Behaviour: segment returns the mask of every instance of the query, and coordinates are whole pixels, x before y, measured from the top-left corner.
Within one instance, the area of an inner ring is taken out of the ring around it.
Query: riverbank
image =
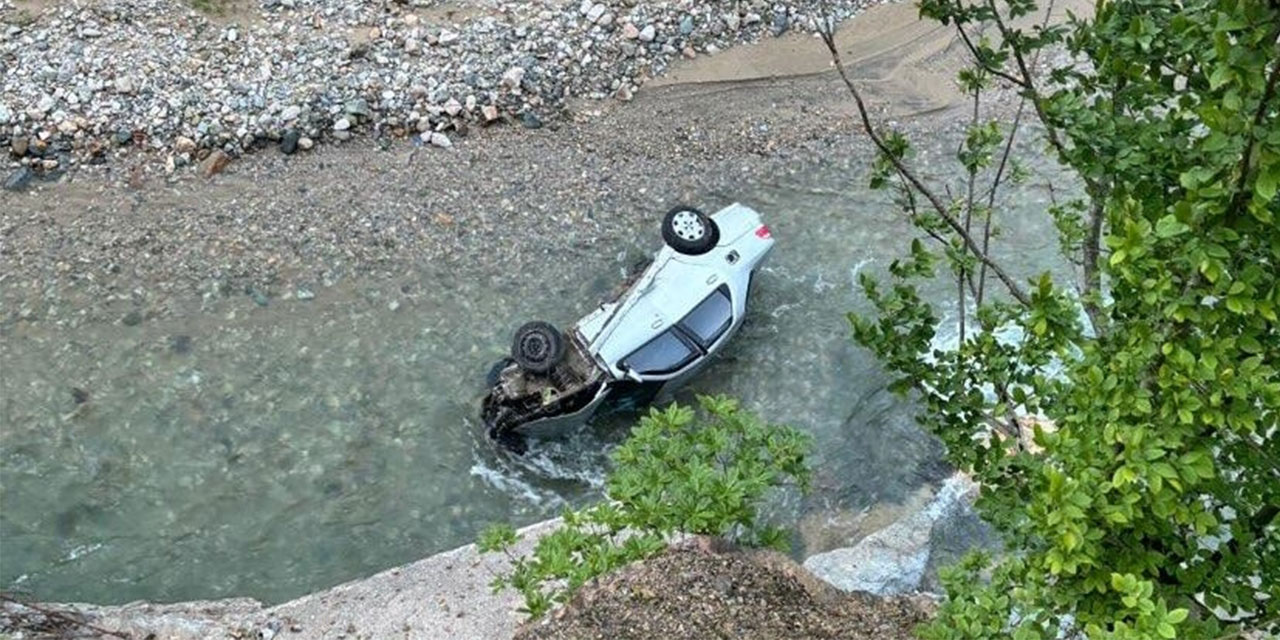
[[[823,15],[841,20],[869,5],[869,0],[767,2],[751,1],[606,3],[583,0],[424,2],[407,3],[275,0],[265,2],[157,0],[0,0],[0,150],[7,150],[16,167],[6,186],[19,188],[24,168],[34,174],[55,174],[82,164],[109,162],[141,152],[170,172],[195,163],[206,176],[222,170],[229,159],[271,147],[290,154],[324,142],[339,142],[365,134],[446,149],[475,127],[502,123],[532,129],[561,121],[584,100],[629,100],[648,78],[661,75],[675,60],[711,55],[735,45],[795,31],[810,33]]]

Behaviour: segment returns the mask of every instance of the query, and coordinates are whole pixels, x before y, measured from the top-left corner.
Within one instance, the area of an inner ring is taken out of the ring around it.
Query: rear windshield
[[[669,329],[656,337],[623,360],[622,366],[641,374],[661,374],[674,372],[691,362],[697,354]]]
[[[697,306],[680,322],[681,326],[705,348],[711,345],[728,329],[732,322],[732,310],[726,287],[721,287],[714,292]]]

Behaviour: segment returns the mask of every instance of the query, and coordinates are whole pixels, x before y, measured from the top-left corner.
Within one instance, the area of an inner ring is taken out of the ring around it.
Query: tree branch
[[[1276,91],[1277,81],[1280,76],[1280,59],[1275,59],[1273,63],[1273,68],[1268,77],[1264,91],[1254,115],[1245,148],[1242,156],[1240,171],[1228,215],[1242,204],[1246,191],[1248,174],[1252,171],[1251,165],[1254,145],[1256,138],[1254,132],[1262,123],[1266,115],[1268,105]]]
[[[979,247],[970,234],[966,233],[959,221],[949,214],[946,208],[938,197],[890,151],[883,138],[875,131],[861,95],[847,74],[834,39],[834,29],[823,28],[819,33],[828,48],[840,77],[854,100],[864,129],[880,152],[885,155],[898,172],[907,178],[913,188],[920,192],[943,220],[961,237],[967,247],[999,278],[1011,295],[1024,306],[1030,306],[1030,299],[1007,273],[986,254],[980,252]]]

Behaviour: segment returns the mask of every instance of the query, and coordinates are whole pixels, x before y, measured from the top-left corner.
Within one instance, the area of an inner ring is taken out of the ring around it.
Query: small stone
[[[40,114],[44,114],[50,112],[56,104],[55,100],[52,96],[45,94],[38,102],[36,108]]]
[[[305,151],[310,150],[314,147],[314,142],[311,138],[307,137],[301,137],[298,142],[298,148]]]
[[[605,13],[596,23],[602,26],[607,26],[611,25],[614,21],[614,14],[610,13]]]
[[[29,185],[34,177],[34,172],[28,167],[21,167],[9,175],[3,185],[4,190],[14,192],[24,191]]]
[[[231,157],[222,150],[215,150],[206,158],[200,163],[199,168],[201,175],[206,178],[209,178],[224,170],[231,161]]]
[[[633,91],[630,84],[623,84],[617,91],[615,94],[616,98],[624,102],[629,101],[633,99]]]
[[[117,92],[123,94],[132,94],[135,90],[133,82],[128,76],[123,76],[115,79],[114,82],[114,87]]]
[[[682,51],[683,56],[688,59],[692,59],[696,58],[697,53],[692,47],[686,46]]]
[[[627,22],[622,26],[621,34],[624,39],[631,40],[637,39],[640,35],[640,31],[633,23]]]
[[[297,299],[303,301],[307,301],[311,300],[315,298],[315,293],[311,290],[305,287],[301,287],[296,290],[295,295]]]
[[[361,98],[348,101],[344,106],[345,112],[358,117],[371,118],[372,114],[367,101]]]
[[[113,135],[113,140],[117,145],[122,146],[127,144],[132,141],[133,136],[131,131],[127,129],[118,129]]]
[[[58,128],[59,132],[65,135],[72,135],[78,131],[79,127],[74,121],[69,119],[59,123]]]
[[[442,30],[438,37],[439,44],[446,46],[458,40],[460,36],[458,33],[445,29],[447,30]]]
[[[638,34],[638,39],[643,42],[652,42],[656,37],[656,28],[651,24],[644,27]]]
[[[443,108],[448,115],[452,117],[457,116],[462,110],[462,105],[454,98],[450,98],[445,104]]]
[[[406,53],[418,53],[421,49],[421,42],[415,38],[406,38],[403,47]]]
[[[484,105],[481,110],[485,123],[491,123],[495,121],[499,118],[499,113],[498,108],[494,105],[490,104],[488,105]]]
[[[179,153],[190,153],[196,149],[196,142],[190,138],[182,136],[178,136],[175,141],[175,150]]]
[[[333,126],[334,131],[342,132],[349,130],[351,126],[351,121],[347,118],[343,117],[336,120]]]
[[[40,161],[41,168],[47,171],[51,171],[58,168],[60,164],[59,160],[53,159],[45,159]]]
[[[261,291],[255,288],[255,289],[250,290],[249,294],[254,303],[261,307],[266,307],[269,303],[268,297]]]
[[[132,310],[125,314],[121,319],[121,323],[126,326],[137,326],[142,322],[143,318],[142,314],[136,310]]]
[[[781,12],[775,14],[772,26],[772,32],[775,37],[781,35],[787,31],[790,25],[789,19],[786,13]]]
[[[762,19],[760,15],[756,13],[752,12],[746,14],[742,22],[746,25],[751,25],[759,23]]]
[[[302,109],[296,105],[289,105],[284,108],[281,113],[280,118],[283,122],[288,122],[296,120],[301,115]]]
[[[369,40],[377,40],[381,38],[382,34],[381,30],[376,27],[369,29],[368,36]]]
[[[288,130],[282,137],[280,144],[280,148],[281,152],[287,155],[295,154],[298,149],[301,136],[297,130]]]
[[[543,125],[542,121],[533,112],[527,111],[521,115],[521,122],[524,127],[528,129],[540,129]]]
[[[12,113],[8,107],[3,104],[0,104],[0,125],[6,125],[13,119]]]
[[[432,145],[443,148],[452,148],[452,141],[444,134],[439,132],[432,132],[429,137],[429,141]]]
[[[525,73],[525,68],[517,66],[509,69],[504,73],[501,79],[501,85],[506,88],[514,90],[519,88],[523,80]]]
[[[602,3],[597,2],[590,7],[586,13],[586,18],[589,22],[596,23],[603,17],[607,10],[607,7]]]
[[[394,299],[388,303],[388,309],[393,312],[400,310],[401,305],[401,301],[397,299]]]
[[[29,147],[29,139],[24,136],[19,136],[12,139],[10,145],[10,152],[13,156],[21,158],[27,154]]]
[[[694,31],[694,21],[692,15],[687,15],[680,21],[679,29],[682,35],[688,36]]]
[[[741,25],[741,17],[735,12],[730,12],[724,16],[724,21],[728,29],[732,31],[737,31]]]

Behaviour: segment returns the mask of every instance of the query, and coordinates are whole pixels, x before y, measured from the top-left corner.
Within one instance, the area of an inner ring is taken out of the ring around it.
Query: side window
[[[675,372],[691,362],[695,357],[695,352],[671,331],[667,330],[622,360],[622,365],[640,374],[662,374]]]
[[[680,322],[682,328],[705,348],[710,347],[729,327],[732,323],[732,306],[725,287],[721,287],[700,303]]]

